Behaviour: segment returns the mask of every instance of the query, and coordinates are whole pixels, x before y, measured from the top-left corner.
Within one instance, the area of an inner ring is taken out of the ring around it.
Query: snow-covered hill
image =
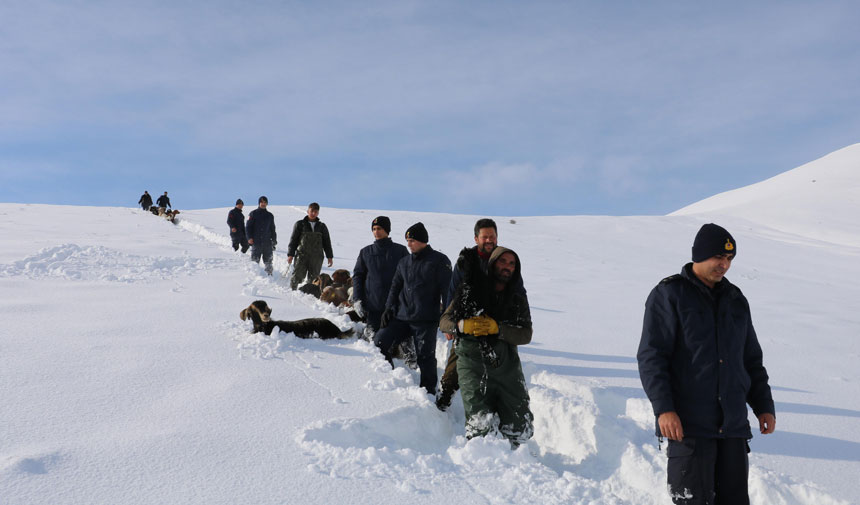
[[[777,433],[752,440],[752,503],[819,505],[860,502],[855,478],[860,472],[860,342],[860,287],[853,280],[860,272],[855,196],[859,176],[849,169],[859,150],[855,146],[819,161],[835,160],[810,183],[792,171],[720,203],[719,196],[668,217],[498,217],[501,244],[519,251],[535,324],[534,343],[520,348],[536,420],[535,439],[515,452],[499,439],[464,440],[462,407],[458,397],[451,412],[441,414],[417,386],[417,374],[401,366],[392,371],[371,345],[354,339],[336,342],[296,339],[293,335],[255,336],[237,314],[254,299],[266,299],[279,320],[323,315],[345,329],[352,323],[335,309],[285,289],[286,253],[277,251],[274,279],[228,247],[225,209],[183,211],[178,226],[135,209],[0,204],[0,316],[0,504],[152,504],[156,503],[351,504],[364,503],[665,504],[665,456],[657,451],[651,411],[639,384],[635,360],[645,296],[657,281],[688,262],[692,240],[701,223],[713,219],[737,237],[739,254],[728,276],[750,299],[778,409]],[[393,222],[392,236],[399,242],[406,227],[419,220],[426,224],[432,245],[453,258],[470,240],[475,216],[387,211]],[[359,249],[372,241],[369,222],[382,211],[323,208],[321,216],[332,232],[336,268],[352,268]],[[269,194],[282,242],[304,209],[285,205]],[[785,193],[809,205],[791,220],[770,209]],[[842,179],[828,192],[817,194],[831,175]],[[441,368],[446,350],[441,338],[437,352]],[[822,211],[834,214],[815,228]],[[252,201],[256,195],[225,195]]]
[[[736,216],[789,233],[798,234],[828,242],[859,247],[860,243],[857,222],[860,215],[860,144],[854,144],[809,163],[771,178],[762,182],[716,195],[676,211],[671,215],[698,215],[707,214]]]

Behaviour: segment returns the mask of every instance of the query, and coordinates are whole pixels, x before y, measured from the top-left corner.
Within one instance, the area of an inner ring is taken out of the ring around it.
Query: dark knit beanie
[[[237,205],[244,205],[244,201],[243,203],[242,199],[237,199],[236,204]]]
[[[407,229],[405,236],[406,239],[412,239],[424,243],[429,243],[429,237],[427,231],[422,222],[418,222]]]
[[[712,223],[709,223],[702,226],[696,236],[694,242],[692,249],[692,262],[702,262],[714,256],[725,254],[737,254],[737,247],[734,239],[729,232],[720,226]]]
[[[391,224],[390,219],[386,216],[377,216],[372,222],[371,229],[374,226],[378,226],[384,229],[388,233],[390,234],[391,228]]]
[[[268,205],[268,200],[266,196],[260,196],[258,200],[258,203],[266,202]]]

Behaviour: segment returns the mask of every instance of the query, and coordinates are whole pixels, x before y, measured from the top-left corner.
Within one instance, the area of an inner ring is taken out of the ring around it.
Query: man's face
[[[244,205],[240,203],[241,204],[237,204],[236,207],[240,210],[242,210]]]
[[[506,252],[500,256],[493,264],[494,278],[499,282],[506,283],[510,281],[514,273],[516,266],[516,258],[514,254],[510,252]]]
[[[265,209],[267,206],[267,201],[260,201],[259,203],[259,207],[263,209]]]
[[[389,233],[385,231],[385,229],[380,226],[376,225],[372,225],[372,233],[375,239],[377,240],[382,239],[388,237]]]
[[[735,254],[720,254],[698,263],[693,263],[693,269],[694,273],[703,283],[712,288],[721,281],[730,267]]]
[[[319,214],[319,210],[317,209],[312,208],[308,208],[307,212],[308,218],[312,221],[316,220],[317,219]]]
[[[486,228],[480,228],[478,234],[475,238],[475,242],[477,245],[479,250],[487,254],[491,253],[497,245],[497,234],[495,229],[491,227]]]
[[[416,254],[422,251],[426,247],[427,243],[421,242],[414,239],[409,238],[406,239],[407,245],[411,253]]]

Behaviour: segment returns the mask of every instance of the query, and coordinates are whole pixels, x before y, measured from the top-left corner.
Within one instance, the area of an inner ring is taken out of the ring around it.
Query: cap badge
[[[727,251],[731,251],[734,250],[734,245],[732,244],[730,239],[727,239],[725,246],[725,250]]]

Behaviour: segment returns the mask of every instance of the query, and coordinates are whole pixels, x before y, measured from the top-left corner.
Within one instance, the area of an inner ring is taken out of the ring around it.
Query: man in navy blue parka
[[[379,330],[381,317],[383,312],[398,262],[409,253],[406,247],[401,244],[393,242],[389,235],[391,228],[390,218],[384,216],[379,216],[372,221],[371,229],[375,242],[361,249],[353,271],[353,305],[360,315],[365,316],[368,325],[374,332]]]
[[[273,253],[277,244],[277,240],[276,229],[273,215],[267,210],[268,200],[266,196],[261,196],[258,201],[258,208],[250,213],[246,225],[246,234],[248,242],[251,246],[251,259],[257,264],[262,257],[264,263],[266,272],[271,276],[273,272]]]
[[[656,415],[657,435],[669,438],[667,471],[670,495],[675,503],[692,504],[748,504],[748,441],[752,436],[748,419],[747,403],[751,406],[759,422],[761,434],[773,433],[775,425],[775,410],[761,349],[752,322],[748,303],[741,291],[724,277],[737,253],[737,243],[723,227],[708,223],[699,230],[693,245],[692,263],[686,264],[680,273],[662,280],[651,292],[647,300],[641,339],[637,356],[641,381]]]

